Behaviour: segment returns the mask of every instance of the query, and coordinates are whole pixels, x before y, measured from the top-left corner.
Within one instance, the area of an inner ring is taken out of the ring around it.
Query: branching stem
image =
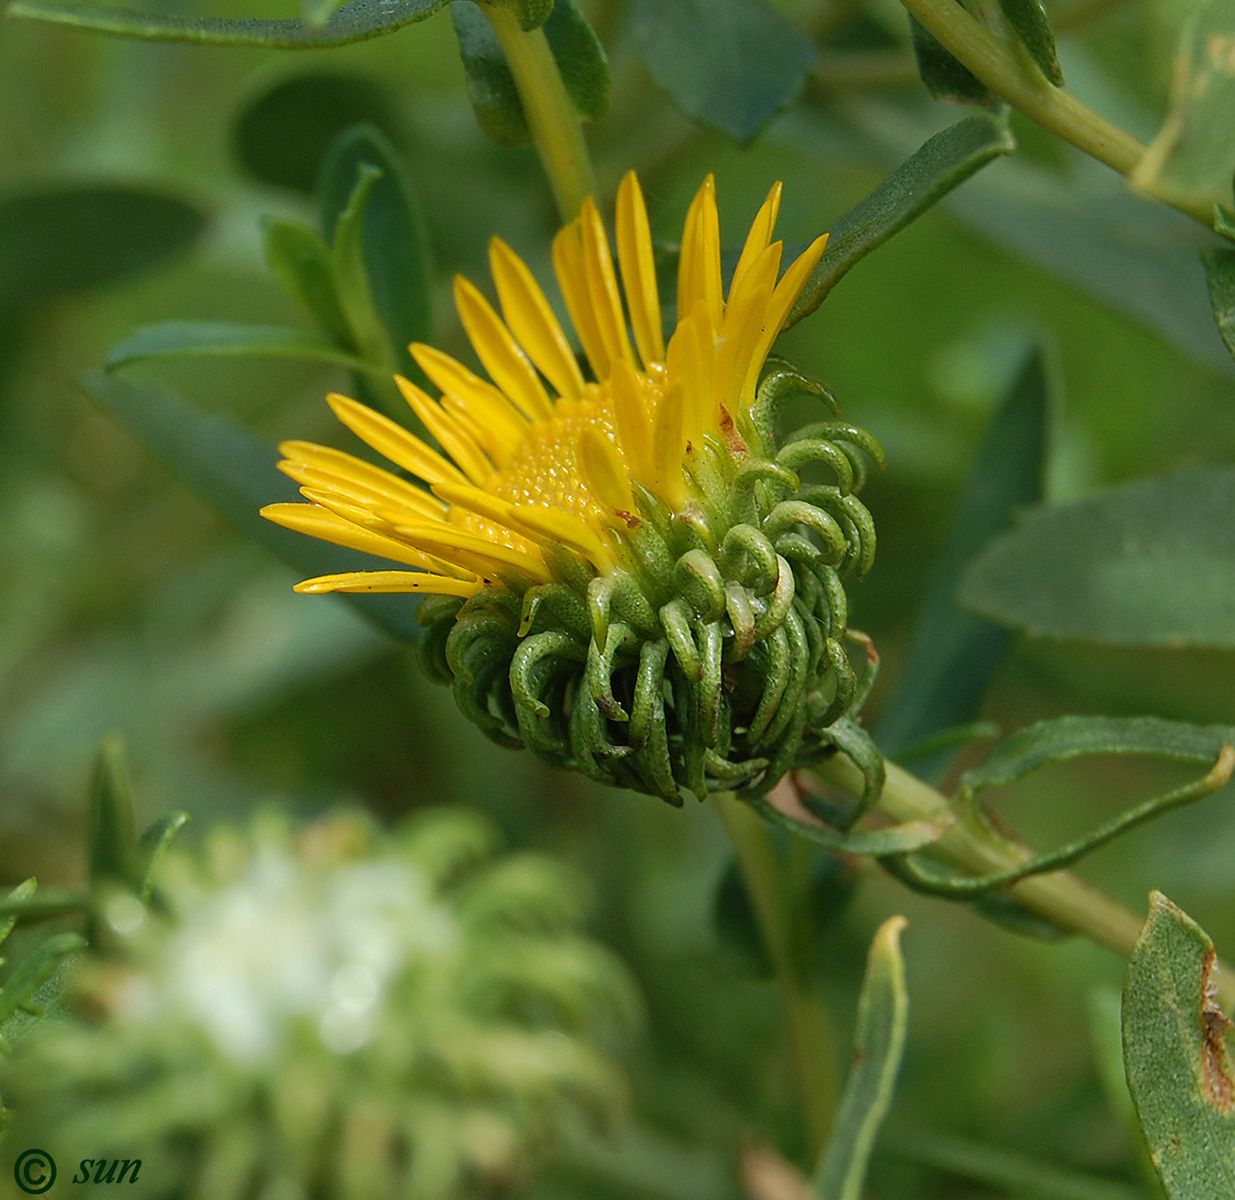
[[[1059,871],[1023,879],[1009,886],[1007,893],[1029,910],[1062,929],[1082,934],[1126,957],[1132,953],[1145,919],[1066,871]],[[1029,850],[999,838],[973,822],[960,821],[929,849],[932,853],[968,874],[984,875],[1014,868],[1032,856]],[[945,796],[893,763],[888,761],[886,781],[878,809],[895,822],[938,819],[952,807]],[[852,796],[860,796],[864,777],[846,757],[838,755],[813,770],[824,782]],[[1221,1003],[1228,1009],[1235,1007],[1235,974],[1226,969],[1215,976]]]
[[[956,58],[995,93],[1043,127],[1127,177],[1131,175],[1146,152],[1144,144],[1081,102],[1065,89],[1053,86],[1014,45],[997,37],[955,0],[900,0],[906,9]],[[1203,197],[1170,196],[1154,196],[1203,223],[1208,228],[1212,226],[1212,201]]]

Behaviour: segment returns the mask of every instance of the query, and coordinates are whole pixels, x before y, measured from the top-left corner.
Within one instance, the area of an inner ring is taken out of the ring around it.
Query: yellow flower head
[[[488,380],[434,348],[414,343],[411,355],[442,394],[437,400],[401,376],[398,389],[442,451],[355,400],[332,394],[330,404],[344,425],[414,479],[375,467],[343,452],[303,442],[284,443],[282,469],[300,484],[307,504],[272,504],[262,513],[285,526],[413,568],[330,575],[298,584],[300,592],[415,592],[433,595],[420,608],[428,666],[453,687],[463,710],[501,743],[528,746],[547,760],[678,802],[679,787],[765,789],[810,746],[818,750],[854,695],[854,676],[841,645],[846,623],[842,573],[868,569],[875,546],[869,514],[852,493],[879,447],[862,430],[832,419],[801,431],[778,452],[773,431],[774,403],[788,391],[828,392],[780,363],[766,371],[771,345],[827,243],[821,236],[781,274],[782,242],[771,240],[782,188],[776,184],[756,216],[725,293],[714,186],[709,176],[688,211],[679,260],[676,327],[666,344],[647,212],[632,172],[617,192],[617,264],[593,201],[553,241],[553,264],[587,372],[530,269],[497,237],[490,244],[490,262],[501,315],[467,279],[454,281],[459,316]],[[803,488],[798,469],[820,460],[835,481]]]

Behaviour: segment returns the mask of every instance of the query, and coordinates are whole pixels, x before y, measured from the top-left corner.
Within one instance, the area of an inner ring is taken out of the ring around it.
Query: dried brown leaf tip
[[[1203,1091],[1207,1102],[1224,1115],[1228,1115],[1235,1106],[1235,1080],[1232,1081],[1225,1037],[1234,1024],[1218,1004],[1212,976],[1216,968],[1216,953],[1211,947],[1204,955],[1202,969],[1202,998],[1201,1005],[1202,1051],[1201,1058]]]

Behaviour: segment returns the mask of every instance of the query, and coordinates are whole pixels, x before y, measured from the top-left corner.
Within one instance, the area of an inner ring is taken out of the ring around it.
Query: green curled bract
[[[838,419],[811,424],[776,449],[761,435],[763,448],[703,456],[692,474],[696,498],[679,514],[639,487],[619,567],[603,575],[563,546],[552,549],[554,581],[515,594],[496,585],[465,601],[439,597],[423,602],[418,614],[427,631],[421,650],[433,678],[451,679],[461,710],[499,744],[524,746],[546,763],[680,804],[685,790],[702,798],[715,789],[759,796],[786,771],[817,760],[837,747],[828,730],[859,705],[869,687],[850,662],[846,576],[863,577],[873,563],[876,541],[871,514],[857,497],[869,463],[883,464],[882,450],[868,433]],[[802,377],[782,371],[769,377],[777,387],[800,386]]]

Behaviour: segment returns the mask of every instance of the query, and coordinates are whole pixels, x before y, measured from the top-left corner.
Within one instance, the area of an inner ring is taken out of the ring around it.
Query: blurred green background
[[[303,815],[355,800],[388,822],[426,805],[467,804],[495,820],[511,846],[554,851],[584,868],[598,894],[593,930],[632,965],[651,1010],[646,1036],[628,1058],[637,1096],[631,1133],[609,1154],[559,1165],[536,1185],[538,1198],[737,1196],[733,1162],[743,1137],[759,1134],[791,1152],[801,1144],[775,988],[717,934],[712,910],[730,852],[714,812],[606,790],[489,745],[400,648],[334,600],[293,596],[293,573],[235,535],[92,404],[72,381],[138,325],[172,317],[305,324],[265,271],[257,222],[263,213],[311,217],[306,186],[342,115],[377,121],[402,152],[431,236],[440,345],[461,356],[466,348],[448,299],[453,272],[487,283],[486,243],[499,233],[545,278],[556,213],[533,151],[486,141],[471,112],[450,20],[443,14],[389,37],[343,49],[299,53],[136,44],[15,20],[0,27],[0,194],[13,198],[99,183],[152,190],[190,206],[159,261],[100,284],[0,290],[0,872],[8,881],[78,882],[86,779],[100,736],[118,730],[127,740],[146,820],[175,807],[194,816],[188,836],[270,800]],[[882,440],[890,465],[864,495],[880,530],[879,562],[851,592],[855,624],[874,635],[885,664],[868,712],[875,721],[896,680],[932,564],[981,433],[1029,343],[1049,346],[1060,400],[1048,478],[1051,499],[1072,498],[1129,478],[1230,459],[1235,448],[1235,372],[1209,320],[1194,226],[1124,192],[1122,182],[1018,118],[1019,155],[993,165],[859,266],[779,348],[836,389],[846,415]],[[1129,1134],[1106,1100],[1099,1064],[1114,1035],[1103,999],[1123,978],[1117,957],[1076,941],[1046,946],[864,871],[852,902],[831,913],[820,957],[844,1062],[865,949],[879,920],[902,910],[912,1009],[909,1051],[889,1128],[961,1136],[1132,1180]],[[738,240],[773,179],[785,180],[780,232],[791,243],[824,230],[956,110],[928,100],[911,72],[904,15],[895,4],[780,2],[787,18],[823,33],[822,56],[801,97],[747,148],[685,119],[647,74],[619,0],[582,3],[608,50],[615,82],[609,112],[587,130],[607,196],[628,167],[640,171],[656,235],[673,241],[701,177],[716,172],[724,241]],[[1153,713],[1200,722],[1235,722],[1235,661],[1229,653],[1106,648],[1018,639],[999,670],[984,712],[1006,730],[1058,712]],[[1166,891],[1222,944],[1235,935],[1235,820],[1223,793],[1093,856],[1081,872],[1138,910],[1150,886]],[[1165,102],[1177,5],[1072,1],[1084,19],[1061,42],[1061,62],[1075,92],[1140,136],[1152,136]],[[156,380],[265,437],[343,441],[322,399],[346,377],[311,365],[247,360],[131,367],[129,378]],[[1183,777],[1147,764],[1096,760],[1031,778],[1000,802],[1009,825],[1050,845]],[[1008,1194],[887,1153],[872,1177],[880,1196],[973,1197]],[[78,264],[128,236],[117,222],[84,229]],[[216,15],[289,16],[276,0],[216,0]],[[889,78],[857,79],[843,67],[869,52],[901,66]],[[25,244],[34,280],[63,255],[34,232]]]

